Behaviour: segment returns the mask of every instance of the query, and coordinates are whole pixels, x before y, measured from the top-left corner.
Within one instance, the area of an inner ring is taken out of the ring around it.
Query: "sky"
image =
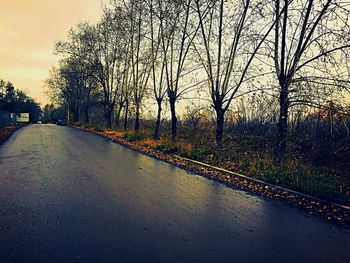
[[[99,19],[101,12],[101,0],[0,0],[0,78],[13,83],[16,88],[27,91],[30,96],[34,98],[43,105],[50,102],[44,93],[44,81],[48,76],[49,69],[53,66],[57,64],[58,58],[53,53],[54,43],[58,40],[65,40],[68,30],[76,25],[81,21],[86,20],[94,23]]]

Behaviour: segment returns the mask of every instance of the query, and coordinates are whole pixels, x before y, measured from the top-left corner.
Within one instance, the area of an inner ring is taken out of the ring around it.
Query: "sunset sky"
[[[57,57],[52,54],[55,41],[65,39],[67,31],[82,20],[87,20],[95,23],[99,19],[101,7],[101,0],[1,0],[0,15],[0,78],[12,82],[15,87],[30,92],[28,93],[42,104],[48,103],[48,99],[44,96],[43,81],[47,78],[49,69],[57,63]]]

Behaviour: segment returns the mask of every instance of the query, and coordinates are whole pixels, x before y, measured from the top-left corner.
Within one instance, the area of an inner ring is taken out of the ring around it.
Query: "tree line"
[[[35,123],[39,119],[41,111],[40,105],[24,91],[15,88],[13,84],[10,82],[0,79],[0,109],[13,113],[19,114],[20,113],[29,113],[30,121]]]
[[[172,138],[176,141],[179,110],[179,104],[194,105],[199,101],[213,111],[215,120],[215,137],[217,146],[222,147],[224,129],[233,111],[239,115],[250,105],[250,101],[263,103],[258,111],[261,119],[274,112],[273,118],[263,120],[275,122],[278,136],[274,152],[274,161],[278,163],[286,153],[288,133],[297,116],[304,119],[313,114],[315,109],[330,112],[338,105],[344,106],[344,94],[349,94],[349,51],[350,45],[349,4],[339,0],[167,0],[114,0],[103,5],[101,20],[95,24],[83,22],[68,32],[67,40],[56,42],[55,53],[60,56],[60,63],[52,69],[46,82],[50,96],[55,102],[66,107],[72,114],[72,121],[89,123],[91,113],[100,110],[109,129],[114,125],[126,129],[132,113],[135,133],[139,132],[142,109],[155,108],[154,138],[160,138],[160,127],[164,109],[168,109],[171,123]]]

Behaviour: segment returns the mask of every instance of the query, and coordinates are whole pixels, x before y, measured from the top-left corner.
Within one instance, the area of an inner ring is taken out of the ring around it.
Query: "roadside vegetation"
[[[11,123],[10,114],[18,114],[24,112],[29,113],[29,117],[31,122],[36,122],[39,118],[41,112],[40,105],[33,99],[29,96],[24,91],[16,89],[12,83],[0,79],[0,108],[2,116],[0,116],[0,144],[12,135],[15,131],[24,126],[23,124]]]
[[[172,139],[170,123],[162,125],[163,135],[160,139],[154,139],[151,128],[144,128],[137,134],[132,129],[126,131],[122,129],[108,129],[101,125],[85,125],[78,122],[77,127],[86,128],[95,132],[103,134],[113,139],[120,139],[172,155],[177,155],[195,160],[236,172],[280,186],[312,195],[319,198],[349,205],[350,174],[349,170],[350,138],[341,138],[334,140],[325,132],[322,139],[316,141],[311,135],[304,132],[290,134],[287,143],[289,150],[284,162],[277,165],[273,163],[273,149],[278,135],[269,133],[264,134],[244,133],[237,133],[237,124],[231,126],[223,140],[223,146],[219,148],[211,142],[215,139],[213,135],[214,125],[205,124],[194,130],[185,125],[179,125],[178,138],[174,143]],[[328,124],[326,119],[326,123],[322,123],[323,128],[327,128]]]
[[[12,134],[20,128],[24,126],[22,125],[12,125],[10,126],[0,127],[0,144],[7,140]]]
[[[6,111],[11,113],[18,114],[22,112],[29,113],[30,122],[37,122],[39,118],[41,113],[41,109],[39,103],[29,96],[25,91],[17,89],[14,86],[11,82],[0,79],[0,110]]]
[[[134,141],[158,151],[179,155],[238,172],[275,184],[345,204],[350,204],[350,162],[349,47],[349,5],[343,1],[331,0],[316,1],[310,0],[275,0],[271,1],[249,0],[240,1],[208,0],[129,0],[105,2],[102,9],[100,22],[93,24],[82,22],[68,32],[67,39],[56,43],[54,52],[61,58],[59,64],[53,67],[46,82],[47,92],[54,104],[45,106],[46,121],[58,119],[57,114],[69,124],[87,128],[129,141]]]

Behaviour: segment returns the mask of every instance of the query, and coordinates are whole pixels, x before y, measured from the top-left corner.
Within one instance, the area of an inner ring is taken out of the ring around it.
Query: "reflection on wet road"
[[[182,170],[132,151],[97,136],[71,128],[52,125],[31,125],[20,130],[0,147],[0,262],[7,262],[350,262],[350,230],[330,225],[299,210],[291,208],[281,202],[262,199],[195,175],[191,175]]]

